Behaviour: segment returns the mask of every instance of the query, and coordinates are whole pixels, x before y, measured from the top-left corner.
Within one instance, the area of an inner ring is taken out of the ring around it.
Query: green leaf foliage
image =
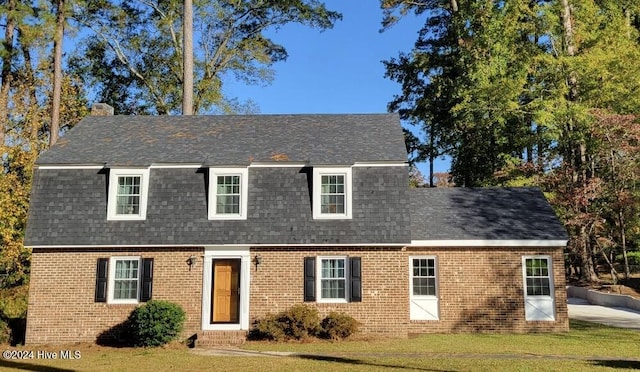
[[[110,103],[119,114],[167,114],[180,112],[182,101],[182,1],[173,0],[156,2],[91,0],[73,15],[79,25],[93,32],[81,41],[79,51],[70,60],[70,69],[97,91],[97,100]],[[326,8],[321,2],[313,0],[207,1],[194,1],[194,46],[196,51],[194,65],[194,113],[213,112],[227,113],[251,111],[255,109],[250,102],[246,105],[223,94],[223,81],[232,78],[250,84],[268,84],[273,78],[272,65],[287,58],[286,48],[267,36],[267,32],[289,24],[298,24],[323,30],[330,28],[342,15]]]
[[[576,258],[577,276],[595,280],[595,258],[637,247],[638,219],[634,217],[638,209],[636,136],[634,123],[640,115],[640,5],[637,1],[594,0],[508,1],[497,2],[445,0],[381,0],[384,27],[389,27],[411,12],[423,17],[425,22],[413,49],[385,62],[387,77],[401,84],[401,93],[395,96],[388,106],[410,124],[422,127],[423,136],[408,137],[413,159],[422,160],[441,155],[451,156],[451,176],[457,186],[518,185],[539,185],[545,187],[571,236],[567,255]]]
[[[128,319],[131,329],[131,333],[133,340],[134,346],[161,346],[177,338],[182,330],[185,317],[185,313],[179,305],[167,301],[157,300],[153,300],[133,310]]]

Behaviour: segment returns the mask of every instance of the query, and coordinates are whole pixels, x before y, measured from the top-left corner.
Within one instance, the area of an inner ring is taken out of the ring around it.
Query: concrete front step
[[[201,331],[196,334],[195,347],[229,346],[241,345],[245,343],[247,336],[247,331]]]

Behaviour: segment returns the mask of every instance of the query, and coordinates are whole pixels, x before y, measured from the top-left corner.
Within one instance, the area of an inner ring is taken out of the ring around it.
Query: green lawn
[[[62,347],[35,348],[30,346],[19,348],[4,347],[3,350],[38,351],[79,350],[82,358],[74,360],[47,360],[43,359],[13,360],[0,359],[0,370],[65,371],[176,371],[234,370],[253,371],[326,371],[340,370],[359,371],[381,370],[386,371],[494,371],[498,370],[519,371],[569,371],[600,370],[604,371],[640,369],[640,332],[607,327],[585,322],[571,321],[571,332],[564,334],[492,335],[483,334],[427,335],[405,340],[379,340],[336,342],[290,343],[281,344],[249,342],[242,348],[266,354],[270,352],[288,352],[297,354],[288,356],[208,356],[180,347],[159,348],[153,349],[109,348],[90,345],[69,345]]]

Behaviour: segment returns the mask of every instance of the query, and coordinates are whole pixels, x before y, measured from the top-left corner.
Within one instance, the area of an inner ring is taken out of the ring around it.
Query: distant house
[[[530,188],[490,189],[409,189],[406,151],[398,115],[258,115],[236,116],[89,116],[37,159],[25,244],[33,248],[26,341],[31,344],[88,341],[116,336],[117,327],[135,307],[151,299],[166,299],[182,305],[187,315],[184,337],[196,336],[200,342],[243,339],[253,320],[299,303],[312,304],[324,315],[333,310],[348,313],[361,322],[364,333],[401,337],[414,333],[567,331],[568,327],[563,259],[567,235],[540,190]]]

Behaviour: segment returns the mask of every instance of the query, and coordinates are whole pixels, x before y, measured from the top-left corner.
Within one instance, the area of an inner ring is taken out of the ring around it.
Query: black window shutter
[[[97,260],[96,279],[95,302],[107,302],[107,294],[108,272],[108,268],[109,258],[100,258]]]
[[[361,273],[361,257],[350,257],[349,260],[350,268],[349,272],[350,294],[350,302],[362,302]]]
[[[152,299],[152,295],[153,268],[153,258],[142,258],[142,280],[140,302],[146,302]]]
[[[315,267],[316,257],[304,257],[304,301],[308,302],[311,301],[315,301]]]

